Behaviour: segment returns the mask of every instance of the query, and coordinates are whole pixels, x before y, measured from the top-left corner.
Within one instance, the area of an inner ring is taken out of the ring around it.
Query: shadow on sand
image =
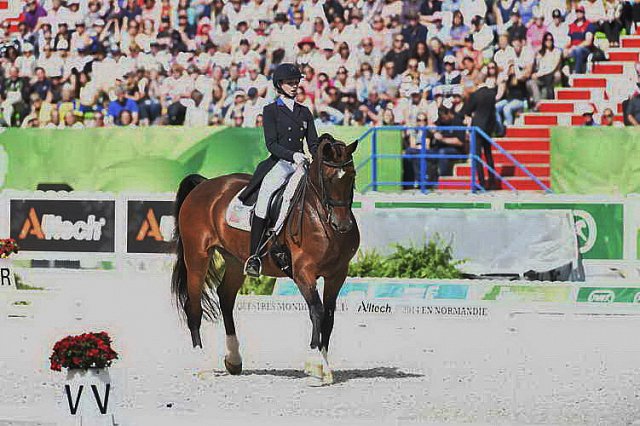
[[[422,374],[404,372],[395,367],[374,367],[376,368],[363,369],[334,370],[334,384],[342,383],[355,379],[373,379],[377,378],[390,379],[414,378],[423,377]],[[309,376],[301,370],[287,369],[254,369],[243,371],[242,375],[252,375],[271,376],[294,379],[301,379]]]

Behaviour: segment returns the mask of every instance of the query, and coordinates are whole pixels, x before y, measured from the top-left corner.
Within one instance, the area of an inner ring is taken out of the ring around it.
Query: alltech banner
[[[172,250],[171,238],[172,240],[175,223],[173,216],[174,203],[172,201],[132,200],[127,200],[127,253],[170,253]]]
[[[97,252],[109,253],[115,251],[115,200],[93,200],[61,199],[13,199],[9,200],[10,222],[10,236],[16,239],[22,251]]]

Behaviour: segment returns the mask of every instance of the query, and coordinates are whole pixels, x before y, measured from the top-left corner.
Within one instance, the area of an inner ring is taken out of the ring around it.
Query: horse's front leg
[[[310,319],[312,324],[312,330],[309,359],[305,363],[305,372],[317,378],[322,379],[322,362],[319,350],[322,342],[321,337],[322,325],[325,317],[323,304],[316,287],[317,272],[311,265],[299,263],[294,264],[293,278],[308,306]]]
[[[321,330],[321,342],[320,351],[322,355],[323,369],[323,382],[326,384],[333,384],[333,375],[328,358],[328,350],[330,338],[333,329],[336,305],[336,301],[340,290],[347,276],[346,270],[329,277],[325,277],[324,284],[323,300],[324,308],[324,315]]]

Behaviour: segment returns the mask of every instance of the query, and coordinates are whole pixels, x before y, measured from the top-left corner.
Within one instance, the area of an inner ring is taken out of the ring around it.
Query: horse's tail
[[[171,290],[178,308],[179,312],[184,312],[186,302],[188,297],[187,278],[187,270],[184,258],[184,248],[180,234],[179,221],[179,214],[183,203],[187,196],[197,185],[206,180],[202,175],[192,174],[184,178],[181,182],[179,186],[174,204],[174,210],[175,228],[174,235],[176,259],[172,274]]]

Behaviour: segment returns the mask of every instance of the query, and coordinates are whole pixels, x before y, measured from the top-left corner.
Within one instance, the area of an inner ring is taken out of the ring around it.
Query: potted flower
[[[0,290],[5,289],[10,289],[15,290],[16,286],[14,274],[11,268],[11,264],[9,257],[18,252],[19,248],[16,242],[13,238],[8,238],[6,239],[0,239]]]
[[[108,370],[114,360],[118,359],[118,355],[111,346],[111,337],[106,332],[86,333],[80,335],[68,336],[55,343],[50,359],[50,368],[55,371],[60,371],[64,368],[68,369],[64,389],[64,398],[70,415],[80,415],[85,418],[103,417],[110,413],[109,405],[109,399],[111,388],[111,382]]]

